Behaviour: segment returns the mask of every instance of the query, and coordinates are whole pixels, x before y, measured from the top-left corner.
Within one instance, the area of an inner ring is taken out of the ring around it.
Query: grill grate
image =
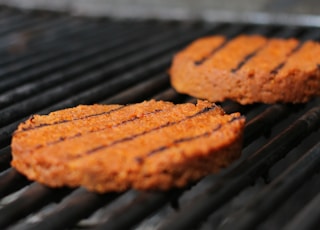
[[[231,37],[241,33],[255,33],[272,36],[319,40],[320,28],[252,24],[143,21],[118,21],[110,19],[96,19],[78,18],[65,15],[40,12],[22,12],[1,7],[0,12],[0,93],[0,228],[19,229],[157,229],[252,229],[316,229],[319,224],[320,216],[318,208],[320,189],[318,170],[320,163],[319,129],[320,123],[320,113],[319,98],[303,105],[266,105],[260,104],[244,106],[231,102],[225,102],[220,105],[228,112],[241,111],[247,118],[243,154],[240,160],[218,174],[209,176],[188,188],[163,192],[145,192],[131,190],[121,194],[111,193],[100,195],[88,192],[82,188],[74,189],[52,189],[28,180],[10,167],[10,141],[12,133],[20,122],[35,113],[43,114],[55,110],[80,104],[103,103],[132,103],[152,98],[172,101],[176,103],[190,101],[195,102],[194,98],[178,94],[170,87],[167,71],[173,54],[195,38],[208,34],[224,34]]]

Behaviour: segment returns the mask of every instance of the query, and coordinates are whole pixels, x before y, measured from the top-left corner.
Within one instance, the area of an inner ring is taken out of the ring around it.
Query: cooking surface
[[[319,98],[302,105],[268,105],[258,104],[247,106],[241,106],[230,101],[220,104],[228,112],[241,111],[247,118],[243,152],[240,160],[218,174],[209,176],[187,188],[165,192],[145,192],[131,190],[121,194],[111,193],[100,195],[88,192],[82,188],[72,189],[65,188],[51,189],[35,182],[29,181],[10,167],[10,146],[11,134],[19,123],[34,113],[44,113],[81,104],[104,103],[133,103],[152,98],[172,101],[176,103],[191,101],[195,103],[196,99],[176,93],[170,85],[167,73],[173,54],[194,39],[207,34],[222,34],[233,36],[242,33],[320,40],[320,29],[311,27],[304,27],[226,23],[206,23],[143,21],[127,21],[77,18],[64,15],[45,13],[29,13],[3,8],[0,12],[0,156],[0,228],[21,229],[61,229],[65,228],[136,229],[233,229],[278,229],[282,227],[289,229],[316,229],[320,219],[320,181],[317,173],[320,162],[320,144],[319,139],[320,113]]]

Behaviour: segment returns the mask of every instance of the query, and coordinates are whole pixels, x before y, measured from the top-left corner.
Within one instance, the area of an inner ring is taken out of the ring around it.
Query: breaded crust
[[[195,41],[183,50],[175,55],[170,71],[171,81],[172,85],[178,92],[188,94],[198,98],[206,99],[212,102],[219,102],[229,99],[236,101],[242,104],[261,103],[275,103],[279,102],[290,103],[303,103],[320,94],[320,46],[318,42],[312,41],[301,42],[295,39],[266,38],[258,35],[242,35],[229,40],[221,36],[211,36],[199,39]]]
[[[196,105],[189,103],[175,105],[169,102],[151,100],[140,103],[128,105],[83,105],[70,109],[62,110],[42,116],[36,115],[19,125],[13,136],[12,143],[12,166],[31,179],[52,187],[68,186],[72,187],[83,186],[89,190],[101,193],[113,191],[122,191],[132,188],[147,190],[165,190],[175,187],[181,187],[210,173],[216,172],[225,167],[240,156],[245,119],[238,113],[228,115],[219,107],[207,101],[199,101]]]

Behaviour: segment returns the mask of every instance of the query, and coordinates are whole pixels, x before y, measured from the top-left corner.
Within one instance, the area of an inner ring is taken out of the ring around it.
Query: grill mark
[[[300,41],[299,45],[298,45],[294,48],[292,50],[288,55],[285,61],[282,62],[272,70],[271,69],[270,74],[276,75],[285,65],[290,57],[295,53],[299,51],[299,50],[302,46],[305,43],[302,41]]]
[[[87,151],[83,154],[78,154],[81,155],[77,158],[79,158],[84,155],[90,155],[95,153],[99,150],[109,148],[117,144],[122,143],[128,141],[134,140],[134,139],[152,132],[154,132],[166,127],[172,126],[174,125],[182,122],[210,111],[216,108],[216,105],[211,106],[213,107],[207,107],[196,113],[192,115],[188,116],[185,117],[185,118],[178,121],[172,122],[168,122],[162,125],[149,130],[127,137],[114,141],[107,145],[101,145]]]
[[[88,115],[83,117],[70,120],[61,120],[50,124],[48,123],[43,123],[39,125],[31,127],[25,128],[24,128],[20,131],[15,132],[17,133],[25,132],[27,131],[37,129],[44,127],[58,125],[64,123],[66,123],[79,120],[83,120],[87,119],[91,117],[100,116],[107,114],[109,114],[113,112],[117,111],[127,106],[123,105],[121,106],[116,108],[108,111],[96,114],[94,114]],[[33,116],[30,118],[33,119]],[[131,105],[126,105],[129,106]]]
[[[226,40],[220,45],[212,50],[210,54],[206,56],[199,60],[194,61],[194,65],[199,66],[201,65],[207,60],[214,55],[220,50],[225,47],[230,40],[228,39]]]
[[[267,46],[268,43],[265,43],[264,45],[258,48],[254,51],[246,56],[245,56],[243,60],[239,62],[239,63],[236,68],[231,69],[231,72],[234,73],[236,72],[251,59],[259,53],[263,48]]]
[[[270,74],[276,75],[283,67],[285,65],[286,61],[282,62],[276,67],[274,69],[270,71]]]
[[[240,36],[234,38],[227,44],[225,48],[221,50],[209,59],[207,61],[205,64],[208,68],[221,69],[228,71],[230,71],[238,65],[241,60],[242,60],[250,54],[266,44],[269,41],[263,37],[258,35],[254,36],[248,36],[244,35]]]
[[[295,69],[312,71],[312,75],[317,74],[317,66],[318,62],[317,57],[319,56],[320,52],[320,48],[319,43],[311,40],[306,40],[298,52],[297,52],[289,59],[287,61],[286,65],[280,70],[278,74],[280,77],[285,76],[289,76],[291,71]]]
[[[222,124],[218,124],[215,128],[210,131],[205,132],[201,134],[193,136],[181,138],[173,141],[172,144],[180,144],[180,143],[192,141],[200,138],[208,136],[217,131],[221,129],[223,125]],[[157,148],[148,152],[145,156],[140,157],[136,157],[135,160],[140,164],[144,162],[145,158],[149,157],[156,154],[160,153],[170,148],[169,146],[161,146]],[[238,116],[240,117],[232,117],[227,123],[229,124],[237,120],[239,120],[243,118],[243,116]]]
[[[203,137],[208,136],[212,133],[220,129],[223,126],[220,124],[218,124],[217,127],[216,127],[212,130],[210,132],[208,131],[198,135],[187,137],[185,137],[180,139],[174,140],[172,144],[177,144],[185,142],[187,142]],[[146,154],[147,157],[151,156],[155,154],[163,151],[170,148],[169,146],[162,146],[158,148],[154,150],[153,150]]]
[[[90,133],[100,132],[105,130],[108,128],[103,128],[96,130],[82,133],[78,133],[72,136],[69,136],[61,137],[57,140],[49,142],[43,145],[39,145],[34,149],[39,149],[45,147],[57,144],[61,142],[66,141],[83,136]],[[122,121],[119,123],[112,126],[113,127],[118,127],[120,126],[139,119],[139,118],[140,117],[136,116],[132,118],[127,120]],[[159,112],[163,111],[165,110],[156,109],[156,110],[145,114],[143,115],[155,114]]]

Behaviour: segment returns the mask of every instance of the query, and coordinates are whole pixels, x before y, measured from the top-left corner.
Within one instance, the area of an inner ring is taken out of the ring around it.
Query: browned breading
[[[213,102],[223,101],[229,99],[236,101],[242,104],[261,103],[274,103],[278,102],[293,103],[303,103],[320,94],[320,73],[319,66],[320,60],[319,56],[320,52],[320,44],[311,40],[301,44],[298,40],[294,39],[267,38],[260,36],[242,35],[227,41],[219,36],[206,37],[206,43],[201,39],[197,40],[185,49],[175,55],[170,71],[172,85],[178,92],[188,94],[198,98],[206,99]],[[214,45],[207,45],[211,42]],[[207,50],[203,47],[207,46]]]
[[[205,101],[199,101],[196,105],[189,103],[175,105],[169,102],[151,100],[140,103],[125,106],[119,105],[105,105],[79,106],[71,109],[73,115],[69,115],[70,109],[62,110],[43,116],[34,116],[20,125],[14,134],[12,141],[12,166],[31,179],[53,187],[66,186],[83,186],[92,191],[100,192],[117,191],[123,191],[130,188],[149,190],[165,190],[174,187],[181,187],[206,175],[225,167],[240,156],[243,131],[245,120],[238,112],[227,116],[220,107]],[[92,112],[97,108],[97,113]]]

